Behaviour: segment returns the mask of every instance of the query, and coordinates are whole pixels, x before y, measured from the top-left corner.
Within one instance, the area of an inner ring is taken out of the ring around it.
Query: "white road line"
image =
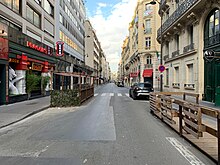
[[[106,93],[102,93],[101,96],[106,96]]]
[[[166,137],[166,138],[179,152],[184,156],[186,160],[190,162],[190,164],[195,165],[206,165],[201,161],[192,153],[184,146],[176,139],[171,137]]]
[[[124,94],[128,97],[129,97],[129,94],[128,93]]]
[[[94,94],[94,98],[95,97],[99,94],[96,94],[98,93]]]
[[[122,96],[122,94],[120,93],[118,93],[118,96]]]
[[[110,96],[114,96],[114,93],[110,93]]]

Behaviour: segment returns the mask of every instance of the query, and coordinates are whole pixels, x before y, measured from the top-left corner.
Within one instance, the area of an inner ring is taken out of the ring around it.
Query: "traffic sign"
[[[158,69],[159,69],[160,72],[163,72],[165,70],[165,66],[164,65],[160,65]]]

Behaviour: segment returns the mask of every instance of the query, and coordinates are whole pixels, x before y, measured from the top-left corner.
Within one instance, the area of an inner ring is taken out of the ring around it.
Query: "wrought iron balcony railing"
[[[191,89],[195,89],[195,84],[184,84],[184,88]]]
[[[179,50],[178,50],[174,52],[172,52],[172,58],[179,56]]]
[[[218,44],[220,43],[220,33],[218,34],[205,39],[205,42],[204,40],[205,43],[204,42],[205,47],[206,48],[213,45]]]
[[[178,21],[178,20],[182,15],[187,14],[187,10],[188,12],[189,10],[195,3],[199,1],[200,0],[185,0],[175,11],[163,24],[162,27],[162,33],[170,27],[171,27],[171,26],[174,22]],[[161,27],[160,27],[157,32],[157,36],[159,36],[156,38],[160,38],[161,32]]]
[[[172,86],[178,88],[180,87],[180,83],[172,83]]]
[[[145,64],[144,67],[145,69],[149,69],[153,68],[153,64]]]
[[[194,47],[194,43],[191,43],[191,44],[184,47],[183,49],[183,53],[186,53],[195,49]]]

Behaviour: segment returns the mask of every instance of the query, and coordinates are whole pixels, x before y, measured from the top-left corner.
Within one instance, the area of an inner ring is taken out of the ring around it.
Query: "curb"
[[[34,115],[47,109],[51,106],[49,105],[44,107],[40,109],[39,109],[27,114],[23,117],[12,122],[4,125],[0,126],[0,129],[4,128],[11,125],[19,122]]]

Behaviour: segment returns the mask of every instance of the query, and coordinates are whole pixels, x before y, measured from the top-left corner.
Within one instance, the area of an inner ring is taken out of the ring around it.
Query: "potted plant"
[[[37,84],[39,83],[40,77],[34,74],[32,74],[28,73],[26,76],[26,91],[28,95],[28,99],[30,99],[31,95],[31,92],[35,89],[36,89]]]

